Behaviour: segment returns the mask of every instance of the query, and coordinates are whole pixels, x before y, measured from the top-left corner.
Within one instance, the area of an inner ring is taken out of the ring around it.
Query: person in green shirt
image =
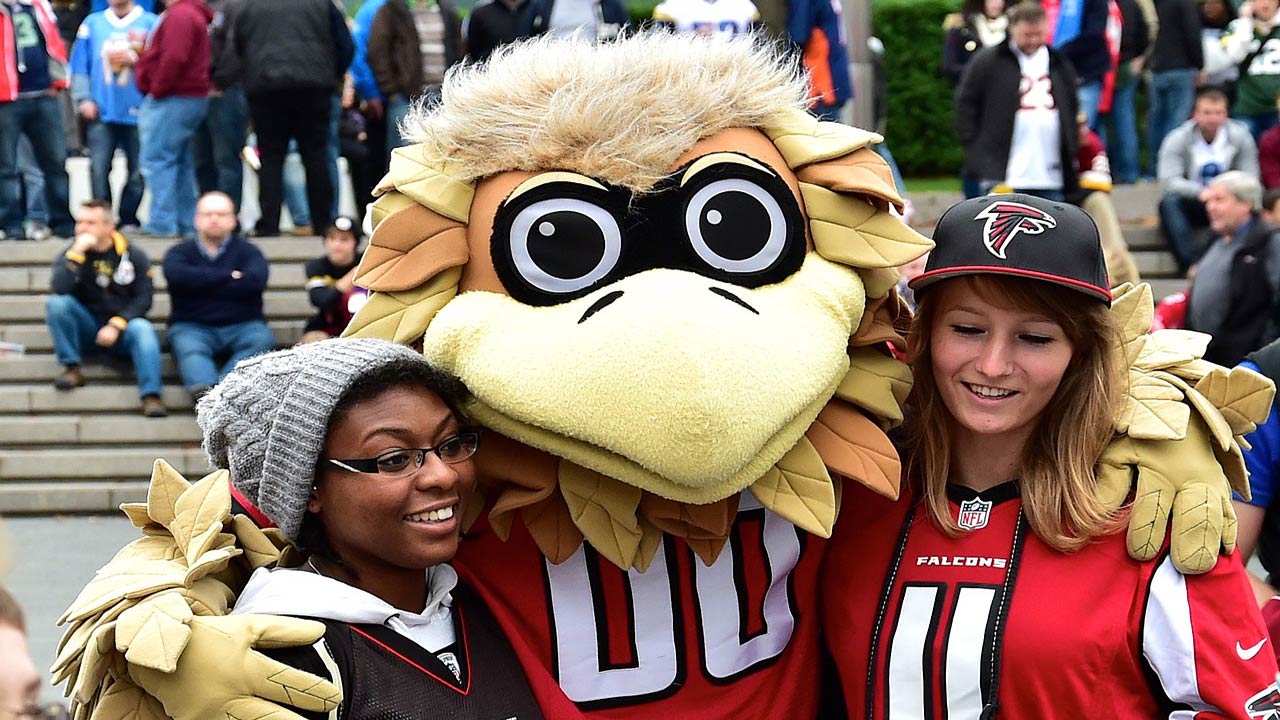
[[[1277,123],[1275,102],[1280,87],[1280,0],[1251,0],[1240,5],[1239,17],[1228,26],[1224,39],[1228,55],[1240,68],[1240,76],[1236,88],[1237,94],[1232,114],[1249,126],[1255,142],[1269,129]]]

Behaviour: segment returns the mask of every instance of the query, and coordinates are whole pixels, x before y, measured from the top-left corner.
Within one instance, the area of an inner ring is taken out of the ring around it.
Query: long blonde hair
[[[1033,531],[1043,542],[1060,551],[1079,550],[1093,538],[1117,529],[1117,519],[1104,507],[1096,492],[1095,463],[1111,438],[1121,385],[1116,349],[1119,335],[1109,308],[1098,302],[1085,302],[1079,292],[1038,280],[984,276],[970,276],[944,281],[965,283],[970,291],[995,306],[1040,312],[1058,324],[1074,348],[1074,355],[1056,391],[1039,420],[1039,426],[1024,449],[1018,472],[1024,513]],[[914,382],[907,419],[909,478],[920,487],[929,517],[948,537],[962,533],[951,513],[946,495],[952,449],[951,416],[937,389],[933,375],[930,342],[938,295],[936,286],[921,296],[908,340]]]

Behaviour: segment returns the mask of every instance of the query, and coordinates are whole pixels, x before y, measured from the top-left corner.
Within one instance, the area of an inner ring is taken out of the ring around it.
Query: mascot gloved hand
[[[277,563],[284,543],[275,530],[263,531],[244,515],[233,515],[228,473],[220,470],[192,485],[167,463],[156,461],[146,503],[123,507],[145,536],[122,549],[83,590],[59,622],[68,626],[52,670],[54,683],[68,682],[75,717],[120,718],[296,718],[275,703],[312,711],[327,711],[336,707],[342,692],[329,683],[281,664],[254,650],[314,643],[325,631],[320,623],[289,618],[250,615],[226,616],[235,593],[254,569]]]
[[[1236,517],[1231,503],[1233,490],[1247,499],[1250,491],[1241,450],[1245,436],[1267,417],[1275,391],[1271,381],[1245,368],[1226,369],[1201,359],[1210,336],[1186,331],[1166,330],[1149,333],[1153,306],[1149,285],[1116,287],[1113,311],[1119,315],[1128,387],[1116,425],[1117,435],[1099,462],[1098,486],[1108,506],[1118,509],[1132,496],[1127,544],[1130,555],[1139,560],[1153,559],[1160,551],[1171,520],[1170,553],[1176,568],[1187,574],[1205,573],[1215,565],[1220,549],[1230,553],[1235,547]]]
[[[932,245],[889,214],[902,204],[886,164],[868,146],[880,137],[806,114],[807,84],[785,60],[746,40],[722,42],[661,33],[594,46],[543,39],[502,49],[484,65],[460,67],[445,80],[441,103],[410,119],[418,144],[396,150],[371,211],[375,229],[356,281],[374,292],[346,333],[420,345],[430,361],[462,379],[474,395],[465,412],[488,430],[476,462],[488,511],[474,519],[454,564],[464,583],[480,595],[511,640],[545,716],[659,718],[708,707],[738,720],[773,717],[781,706],[798,719],[817,715],[820,633],[816,591],[826,541],[838,519],[842,483],[857,483],[896,498],[901,466],[885,431],[901,420],[911,374],[887,349],[902,344],[904,309],[892,290],[900,266]],[[179,631],[185,644],[166,654],[175,671],[141,672],[120,643],[106,643],[99,662],[168,705],[183,692],[176,674],[189,656],[206,657],[212,634]],[[202,705],[172,711],[177,717],[215,717],[245,696],[243,666],[202,667]],[[184,578],[177,585],[131,586],[119,602],[136,604],[178,589],[195,617],[227,610],[196,606]],[[289,682],[292,705],[322,710],[337,690],[300,677]],[[81,647],[115,619],[110,607],[77,614],[68,635]],[[228,550],[258,543],[254,563],[278,561],[248,529],[232,533]],[[233,593],[245,580],[238,556],[217,579]],[[93,710],[111,685],[87,683],[81,707]],[[133,570],[113,562],[94,582],[127,581]],[[276,699],[257,677],[256,697]]]

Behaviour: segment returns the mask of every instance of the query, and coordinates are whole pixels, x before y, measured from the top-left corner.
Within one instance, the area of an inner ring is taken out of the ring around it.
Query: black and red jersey
[[[1103,718],[1280,718],[1280,693],[1276,693],[1276,660],[1237,553],[1221,560],[1211,572],[1198,576],[1181,576],[1166,555],[1146,563],[1128,558],[1123,532],[1104,537],[1076,553],[1059,553],[1040,541],[1026,524],[1015,484],[1010,483],[979,493],[953,486],[951,509],[966,532],[956,539],[943,535],[909,496],[895,504],[850,485],[823,569],[824,636],[837,665],[850,718],[940,718],[970,720],[989,717],[1054,719]]]
[[[644,573],[620,570],[585,545],[559,566],[547,561],[521,524],[516,523],[507,542],[499,541],[482,518],[463,541],[454,564],[464,583],[481,595],[511,642],[545,716],[562,720],[581,718],[666,718],[755,720],[816,717],[819,699],[818,571],[827,540],[806,534],[744,493],[730,539],[713,565],[705,565],[682,540],[666,534],[650,567]]]

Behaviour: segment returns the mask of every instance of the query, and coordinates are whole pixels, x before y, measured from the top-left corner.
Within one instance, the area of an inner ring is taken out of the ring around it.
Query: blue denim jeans
[[[1209,227],[1209,221],[1203,204],[1196,198],[1188,197],[1172,194],[1164,194],[1158,203],[1160,223],[1172,252],[1175,256],[1181,272],[1185,274],[1188,268],[1200,259],[1207,248],[1196,238],[1195,229]]]
[[[1136,124],[1136,94],[1138,87],[1138,79],[1126,71],[1121,74],[1129,76],[1123,81],[1118,80],[1115,88],[1110,116],[1112,131],[1107,133],[1105,123],[1101,129],[1111,164],[1113,179],[1117,184],[1132,184],[1137,181],[1140,173],[1139,158],[1139,139]]]
[[[22,176],[22,188],[25,194],[26,220],[48,224],[49,215],[45,197],[45,188],[44,177],[36,160],[34,151],[30,142],[25,135],[19,135],[17,160],[19,170]]]
[[[1103,80],[1099,80],[1081,85],[1077,88],[1077,97],[1080,111],[1086,114],[1088,126],[1092,129],[1097,129],[1099,109],[1103,87]]]
[[[243,89],[238,85],[232,85],[219,96],[210,98],[206,118],[193,138],[193,162],[198,187],[201,194],[212,191],[220,191],[230,196],[238,210],[242,201],[243,169],[241,154],[247,136],[248,111]]]
[[[66,140],[63,132],[62,117],[56,98],[48,95],[0,102],[0,229],[11,237],[24,237],[22,224],[26,209],[22,203],[17,155],[18,137],[23,134],[30,140],[36,162],[44,176],[44,194],[51,229],[59,236],[70,237],[74,232],[74,222],[69,209],[69,181],[65,166],[66,156]]]
[[[1235,118],[1245,123],[1249,129],[1256,144],[1260,141],[1261,136],[1276,125],[1280,118],[1275,112],[1258,115],[1239,116]]]
[[[151,193],[150,216],[144,228],[149,233],[165,237],[192,233],[196,199],[196,190],[192,159],[191,140],[206,114],[209,98],[172,96],[158,100],[149,96],[143,99],[139,124],[140,148],[142,172]]]
[[[118,149],[125,154],[128,176],[122,191],[119,206],[119,224],[123,226],[138,225],[137,211],[142,199],[144,185],[139,162],[139,134],[137,125],[101,122],[93,122],[87,129],[87,142],[90,155],[92,194],[94,199],[111,202],[110,174],[115,153]]]
[[[214,385],[233,369],[238,361],[275,349],[275,339],[266,322],[255,320],[223,326],[212,326],[189,322],[172,323],[169,328],[169,343],[185,387],[190,391]]]
[[[84,305],[71,295],[51,295],[46,303],[46,321],[54,343],[56,359],[63,365],[80,364],[84,354],[102,353],[131,358],[137,378],[140,396],[159,395],[162,389],[160,347],[159,340],[151,323],[144,318],[131,319],[115,344],[109,348],[100,347],[95,342],[97,333],[105,323],[98,322]]]
[[[1156,173],[1159,146],[1168,133],[1190,117],[1194,98],[1195,82],[1197,71],[1193,69],[1178,69],[1154,72],[1151,75],[1148,114],[1148,146],[1150,161],[1149,169],[1152,174]]]

